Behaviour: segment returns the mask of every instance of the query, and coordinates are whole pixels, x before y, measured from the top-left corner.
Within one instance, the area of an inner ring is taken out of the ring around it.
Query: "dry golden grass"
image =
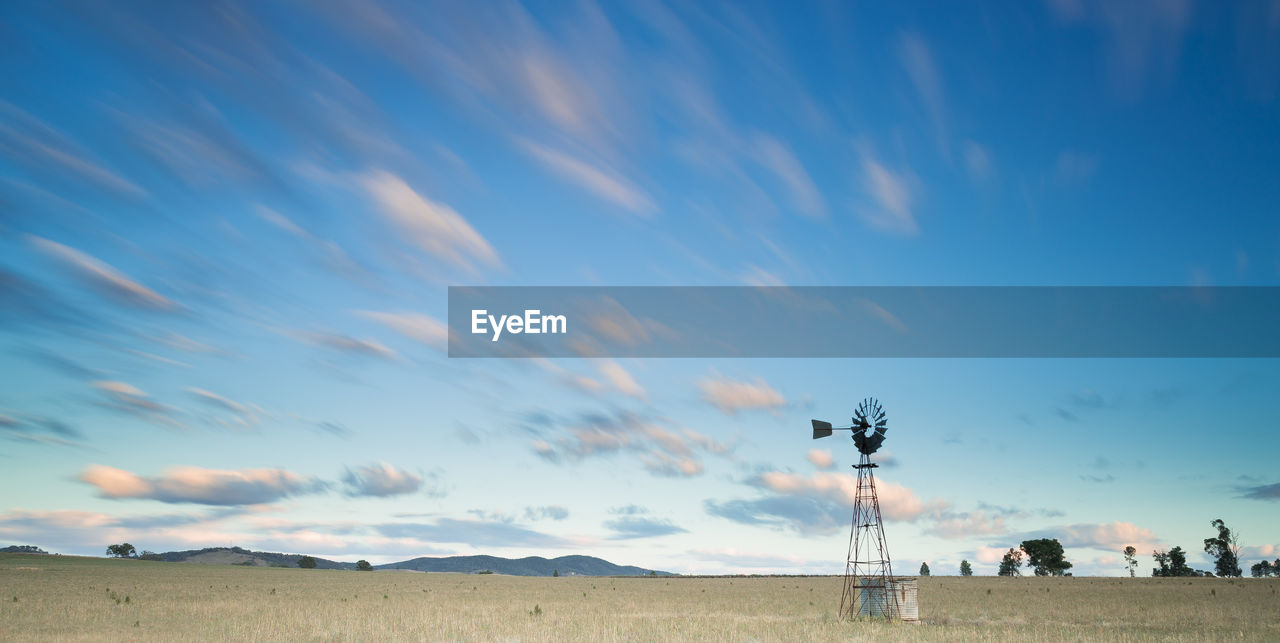
[[[904,639],[933,638],[952,640],[1207,639],[1280,640],[1280,580],[933,577],[919,579],[921,625],[837,621],[840,578],[534,578],[476,575],[307,570],[0,554],[0,639],[115,640],[247,639],[361,640],[554,639],[591,640],[754,639],[763,640]]]

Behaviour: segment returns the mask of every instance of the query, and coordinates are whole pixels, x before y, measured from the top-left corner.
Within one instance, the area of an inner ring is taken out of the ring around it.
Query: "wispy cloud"
[[[820,469],[830,469],[834,467],[834,458],[829,450],[810,449],[806,455],[806,459],[814,466]]]
[[[781,471],[766,471],[748,478],[746,484],[765,493],[759,497],[724,501],[708,500],[703,503],[708,514],[743,524],[787,528],[803,534],[830,534],[848,526],[847,517],[854,504],[857,482],[850,476],[844,474],[817,472],[807,476]],[[912,522],[924,517],[939,516],[946,508],[946,503],[939,500],[924,502],[909,489],[898,484],[878,479],[877,488],[882,514],[886,520]]]
[[[610,170],[606,170],[554,149],[524,140],[522,147],[527,153],[549,169],[582,188],[635,214],[647,217],[656,211],[656,206],[649,195],[622,176]]]
[[[610,538],[620,540],[658,537],[682,533],[689,533],[687,529],[682,528],[665,519],[661,519],[645,516],[639,516],[629,515],[609,520],[604,523],[605,527],[614,533]]]
[[[1146,87],[1170,80],[1174,77],[1186,32],[1191,23],[1192,3],[1188,0],[1166,0],[1148,3],[1130,2],[1113,2],[1106,0],[1052,0],[1049,5],[1058,19],[1066,24],[1082,24],[1101,32],[1103,45],[1102,58],[1109,72],[1114,90],[1125,98],[1137,98]]]
[[[33,116],[11,104],[0,100],[0,151],[16,163],[48,172],[60,177],[64,175],[73,176],[121,195],[132,197],[146,196],[145,190],[91,157],[89,153],[71,142],[61,133]]]
[[[958,513],[954,512],[942,512],[935,521],[924,529],[924,533],[947,539],[955,539],[1002,534],[1007,532],[1008,528],[1005,522],[1005,516],[979,511]]]
[[[251,429],[256,427],[266,414],[260,407],[250,404],[243,404],[207,390],[189,386],[186,390],[188,394],[212,408],[220,410],[230,417],[229,422],[225,417],[219,418],[219,422],[228,423],[234,428]]]
[[[344,493],[349,496],[387,497],[414,493],[421,489],[424,481],[422,477],[404,470],[398,469],[387,463],[381,462],[352,469],[348,468],[342,480],[345,487]]]
[[[886,232],[903,235],[916,235],[920,229],[912,212],[914,178],[907,174],[894,172],[873,156],[865,155],[862,161],[862,187],[874,203],[874,207],[861,207],[857,211],[863,220],[872,227]]]
[[[92,382],[91,386],[104,394],[109,399],[101,405],[113,410],[138,417],[156,424],[170,428],[181,429],[185,428],[177,418],[184,414],[176,408],[154,401],[149,394],[128,383],[117,381],[104,380]]]
[[[659,422],[633,413],[620,411],[614,414],[587,414],[574,420],[553,420],[547,428],[556,434],[532,442],[533,453],[549,462],[560,464],[622,453],[632,454],[649,473],[661,477],[691,477],[700,475],[705,471],[701,455],[708,454],[726,457],[732,452],[732,446],[687,429],[682,432],[665,428]]]
[[[101,497],[113,499],[147,499],[170,503],[188,503],[231,506],[271,503],[290,496],[310,494],[324,490],[328,485],[313,477],[307,477],[282,469],[213,470],[196,467],[176,467],[154,477],[141,476],[121,469],[96,464],[88,467],[80,476],[81,480],[98,488]]]
[[[389,222],[415,246],[448,263],[474,272],[480,266],[495,268],[502,266],[498,254],[486,240],[459,214],[451,206],[423,197],[398,176],[382,170],[373,170],[361,176],[359,182]]]
[[[524,511],[524,519],[532,521],[542,519],[548,519],[558,521],[567,519],[570,513],[567,507],[560,505],[546,505],[548,506],[526,507]]]
[[[1085,183],[1093,176],[1099,163],[1095,156],[1089,155],[1074,151],[1063,151],[1057,158],[1054,169],[1054,178],[1059,184],[1068,185],[1077,185]]]
[[[392,360],[397,360],[399,356],[394,351],[375,340],[355,338],[344,334],[331,332],[298,331],[293,334],[306,343],[331,349],[350,354]]]
[[[1129,545],[1134,545],[1141,551],[1149,551],[1161,541],[1152,530],[1127,522],[1116,521],[1108,523],[1081,523],[1059,526],[1038,530],[1016,536],[1010,539],[1019,541],[1031,538],[1051,537],[1059,539],[1063,547],[1084,547],[1112,551],[1118,551]]]
[[[949,156],[949,145],[946,122],[946,107],[941,77],[929,47],[918,33],[909,32],[899,35],[898,54],[900,61],[922,102],[935,132],[935,138],[944,156]]]
[[[786,188],[794,208],[802,214],[813,217],[817,217],[825,214],[826,206],[819,190],[807,171],[794,154],[784,143],[770,136],[757,135],[754,144],[755,159],[762,165],[776,175]]]
[[[70,268],[83,282],[100,293],[121,303],[141,309],[165,311],[174,311],[180,308],[176,303],[128,277],[111,266],[83,252],[56,242],[31,235],[28,239],[33,246]]]
[[[732,379],[717,375],[701,380],[698,384],[703,400],[732,417],[745,410],[776,410],[786,405],[785,398],[760,377],[749,381]]]
[[[571,546],[572,541],[504,521],[440,518],[430,523],[386,523],[375,526],[377,530],[384,535],[395,538],[414,538],[432,542],[459,543],[475,547],[542,547],[561,548]]]
[[[974,141],[970,140],[964,142],[963,152],[964,167],[970,178],[976,183],[982,184],[990,180],[995,174],[995,165],[987,148]]]
[[[596,365],[598,370],[604,379],[616,390],[626,395],[641,399],[645,398],[645,391],[628,371],[616,362],[612,360],[598,360]]]
[[[81,447],[84,436],[78,429],[60,420],[40,415],[7,411],[0,411],[0,437],[13,441],[32,442],[53,446]]]
[[[1241,487],[1237,489],[1240,493],[1241,498],[1260,500],[1280,501],[1280,483],[1276,483],[1246,487]]]
[[[377,322],[406,337],[440,350],[446,350],[449,336],[449,330],[446,324],[431,316],[422,313],[406,312],[394,312],[358,311],[359,315]]]

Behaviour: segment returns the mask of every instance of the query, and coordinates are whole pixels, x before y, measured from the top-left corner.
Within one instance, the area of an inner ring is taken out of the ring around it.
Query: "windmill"
[[[873,617],[895,618],[904,616],[897,584],[892,571],[875,484],[874,470],[877,466],[869,458],[884,442],[888,419],[879,401],[868,397],[857,406],[851,427],[834,427],[828,422],[812,419],[813,439],[828,437],[836,430],[851,430],[854,443],[860,454],[859,463],[853,467],[858,471],[850,539],[840,611],[840,618]]]

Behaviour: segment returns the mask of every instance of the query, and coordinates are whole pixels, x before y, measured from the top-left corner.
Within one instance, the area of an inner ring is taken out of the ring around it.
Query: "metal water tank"
[[[896,577],[891,582],[891,590],[896,593],[898,612],[897,616],[900,620],[919,623],[919,610],[917,594],[918,586],[918,578]]]
[[[864,577],[858,579],[859,606],[858,617],[872,617],[879,618],[892,617],[909,622],[919,622],[919,617],[917,593],[918,589],[918,580],[913,577],[893,577],[886,580],[876,577]]]

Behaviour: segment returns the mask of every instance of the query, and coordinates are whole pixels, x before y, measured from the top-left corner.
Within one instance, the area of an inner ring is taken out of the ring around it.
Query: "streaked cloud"
[[[328,488],[326,484],[313,477],[304,476],[282,469],[215,470],[189,466],[172,468],[158,476],[142,476],[120,469],[96,464],[88,467],[80,475],[81,480],[97,488],[101,497],[113,499],[146,499],[169,503],[189,503],[226,506],[253,505],[273,502],[292,496],[316,493]]]
[[[1243,487],[1237,488],[1241,498],[1260,500],[1266,500],[1275,501],[1280,500],[1280,483]]]
[[[650,196],[623,176],[611,170],[607,170],[551,148],[528,141],[522,141],[522,147],[529,155],[560,176],[597,196],[637,215],[648,216],[656,212],[656,206]]]
[[[790,529],[802,534],[829,534],[848,527],[848,517],[854,505],[856,493],[856,478],[847,474],[816,472],[808,476],[782,471],[765,471],[746,479],[746,484],[764,494],[755,498],[735,499],[726,501],[706,500],[703,505],[708,514],[743,524]],[[937,516],[946,510],[946,504],[940,500],[925,502],[909,489],[899,484],[880,479],[876,485],[882,514],[887,521],[910,522]]]
[[[776,410],[786,405],[785,398],[760,377],[749,381],[732,379],[718,375],[702,379],[698,384],[703,400],[732,417],[742,411],[757,410]]]
[[[919,233],[919,228],[912,211],[914,178],[904,173],[892,171],[879,160],[866,154],[862,160],[862,174],[861,178],[863,189],[870,197],[874,203],[874,207],[862,207],[857,210],[858,214],[866,223],[874,228],[890,233],[910,236]]]
[[[641,516],[626,516],[606,521],[603,525],[612,532],[611,539],[620,540],[658,537],[682,533],[688,533],[688,530],[680,527],[667,520]]]
[[[542,519],[548,519],[558,521],[567,519],[570,513],[567,507],[560,505],[546,505],[548,506],[526,507],[523,514],[525,519],[531,521]]]
[[[358,311],[359,315],[377,322],[406,337],[440,350],[447,350],[449,331],[447,325],[435,318],[425,314],[410,312],[394,312]]]
[[[394,351],[375,340],[355,338],[344,334],[331,332],[298,331],[293,334],[305,342],[313,345],[327,348],[350,354],[392,360],[396,360],[399,356]]]
[[[385,462],[381,462],[352,469],[348,468],[342,479],[345,495],[353,496],[387,497],[415,493],[423,487],[423,478],[407,471],[399,469]]]
[[[164,311],[174,311],[180,308],[178,304],[135,281],[109,265],[85,253],[65,245],[43,238],[31,236],[27,238],[33,246],[67,266],[86,284],[100,293],[123,304],[142,309]]]
[[[194,398],[213,408],[225,412],[224,416],[219,418],[220,422],[229,423],[236,428],[250,429],[255,428],[266,415],[265,411],[256,405],[239,403],[226,397],[201,388],[189,387],[185,391]],[[229,415],[229,420],[225,418]]]
[[[645,398],[645,391],[628,371],[616,362],[612,360],[596,360],[596,366],[602,377],[617,391],[626,395],[640,399]]]
[[[938,519],[924,529],[923,533],[946,539],[955,539],[1002,534],[1008,531],[1004,516],[992,514],[979,510],[977,511],[960,513],[946,512],[936,518]]]
[[[123,196],[134,197],[146,196],[146,190],[112,170],[62,133],[28,113],[5,101],[0,101],[0,152],[15,163],[49,173],[61,180],[65,177],[74,177]]]
[[[449,206],[421,195],[398,176],[383,170],[373,170],[359,177],[359,182],[389,222],[412,244],[451,265],[474,272],[480,267],[495,268],[502,266],[499,256],[489,243],[473,228],[469,222]]]
[[[898,50],[899,59],[922,103],[935,132],[935,138],[944,155],[948,155],[949,145],[946,121],[946,107],[941,77],[930,48],[919,34],[912,31],[899,35]]]
[[[813,217],[819,217],[825,213],[826,205],[818,188],[804,167],[787,146],[777,139],[766,135],[758,135],[754,142],[754,154],[757,162],[777,176],[787,190],[793,207],[802,214]]]
[[[1118,551],[1129,545],[1134,545],[1142,552],[1149,552],[1162,541],[1152,530],[1138,526],[1129,522],[1115,521],[1107,523],[1081,523],[1058,526],[1037,530],[1015,536],[1013,540],[1019,541],[1036,538],[1057,538],[1065,548],[1082,547],[1113,551]]]
[[[609,414],[593,413],[570,419],[548,419],[544,431],[549,434],[530,443],[534,453],[548,462],[562,464],[577,462],[590,458],[627,454],[635,458],[646,471],[658,477],[692,477],[700,475],[706,470],[701,456],[705,454],[728,457],[734,447],[692,430],[668,429],[661,421],[624,411]]]
[[[834,467],[834,458],[829,450],[821,449],[810,449],[806,455],[806,459],[814,466],[820,469],[830,469]]]
[[[178,419],[183,414],[180,410],[156,401],[146,392],[130,384],[118,381],[101,380],[92,382],[91,386],[99,391],[109,399],[101,405],[113,410],[134,416],[168,428],[181,429],[185,428]]]
[[[31,442],[54,446],[81,447],[84,435],[76,428],[58,419],[39,415],[4,410],[0,410],[0,438],[21,442]]]
[[[995,175],[995,165],[987,148],[969,139],[963,144],[963,158],[965,170],[973,181],[980,184],[989,181]]]
[[[391,538],[413,538],[431,542],[456,543],[477,547],[537,547],[560,548],[572,546],[573,542],[567,539],[537,531],[517,524],[503,521],[468,519],[441,518],[429,523],[386,523],[374,526],[378,532]]]

